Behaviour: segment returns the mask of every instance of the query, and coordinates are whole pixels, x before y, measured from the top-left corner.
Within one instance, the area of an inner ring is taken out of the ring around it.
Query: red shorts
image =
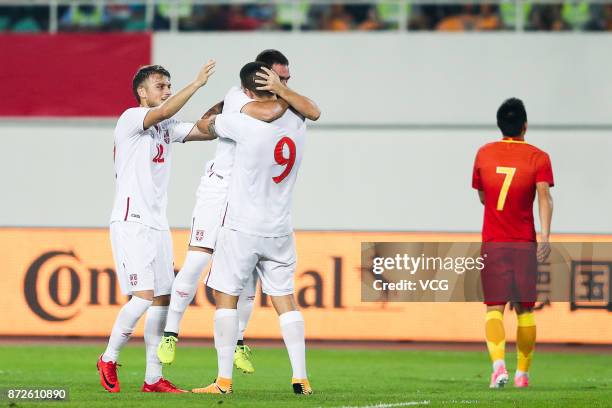
[[[484,303],[489,306],[503,305],[509,302],[518,303],[527,308],[533,308],[537,299],[537,242],[519,242],[515,243],[482,243],[481,255],[485,258],[484,262],[485,266],[481,272],[481,278],[484,296]]]

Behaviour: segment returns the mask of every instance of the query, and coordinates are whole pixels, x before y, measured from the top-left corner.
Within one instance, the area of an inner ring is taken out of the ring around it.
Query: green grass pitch
[[[235,394],[226,396],[149,394],[139,392],[144,377],[144,346],[136,344],[123,349],[119,371],[122,393],[110,395],[101,388],[95,365],[98,356],[104,346],[78,345],[54,346],[0,346],[0,388],[51,387],[68,387],[70,394],[70,402],[45,402],[36,404],[42,407],[208,407],[407,407],[411,406],[520,407],[612,407],[612,354],[579,354],[536,352],[530,389],[515,389],[511,386],[501,390],[488,390],[489,364],[485,352],[429,351],[398,351],[311,349],[307,352],[309,373],[315,394],[309,397],[293,395],[290,384],[290,367],[285,349],[258,348],[254,350],[255,374],[234,373]],[[216,375],[216,357],[214,349],[185,346],[178,348],[177,361],[165,370],[165,376],[181,387],[188,388],[207,385]],[[0,399],[0,406],[22,407],[35,405],[24,402],[14,403]],[[515,368],[514,353],[507,356],[510,368]]]

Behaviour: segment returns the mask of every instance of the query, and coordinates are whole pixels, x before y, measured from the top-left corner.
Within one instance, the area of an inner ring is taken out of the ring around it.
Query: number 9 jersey
[[[473,170],[472,187],[484,193],[484,204],[485,208],[482,235],[482,242],[536,242],[536,237],[533,213],[533,206],[536,190],[536,184],[540,182],[546,182],[552,187],[554,183],[553,174],[550,159],[547,153],[527,143],[509,138],[505,138],[501,141],[487,144],[480,148],[476,157]]]
[[[223,224],[227,228],[262,237],[277,237],[289,235],[293,232],[291,217],[292,195],[303,153],[306,127],[303,119],[289,109],[281,118],[271,123],[265,123],[241,113],[223,114],[216,116],[215,129],[219,137],[230,139],[236,142],[234,162],[228,195],[227,208]]]

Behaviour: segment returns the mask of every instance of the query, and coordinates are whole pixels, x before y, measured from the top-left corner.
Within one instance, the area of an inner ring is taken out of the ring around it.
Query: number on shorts
[[[295,162],[296,154],[296,147],[294,141],[290,138],[285,136],[277,143],[275,147],[274,156],[276,163],[282,166],[286,166],[280,175],[272,178],[274,182],[278,184],[284,180],[290,173]],[[289,150],[289,156],[287,157],[284,156],[284,147],[287,146]]]
[[[496,173],[505,175],[504,181],[498,198],[497,209],[499,211],[503,211],[508,192],[509,189],[516,171],[516,168],[512,167],[496,167]]]

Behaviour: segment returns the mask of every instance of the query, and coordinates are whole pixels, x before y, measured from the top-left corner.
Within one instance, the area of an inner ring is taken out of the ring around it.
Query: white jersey
[[[143,122],[149,108],[139,107],[127,109],[119,118],[114,133],[115,150],[114,155],[116,182],[114,206],[111,217],[111,223],[115,221],[128,221],[137,222],[159,230],[165,230],[169,229],[166,215],[167,199],[167,189],[169,181],[171,164],[171,142],[183,142],[195,124],[182,122],[172,119],[165,120],[146,130],[143,129]]]
[[[200,186],[197,193],[198,197],[204,197],[206,192],[207,188],[212,187],[218,189],[227,190],[229,186],[229,180],[233,168],[235,148],[236,144],[232,139],[218,138],[217,148],[213,159],[206,163],[204,175],[202,176]],[[224,103],[222,113],[240,113],[242,108],[247,104],[253,100],[247,96],[239,86],[233,86],[227,93],[224,99]]]
[[[230,139],[236,142],[235,158],[229,190],[227,210],[224,223],[225,227],[253,235],[268,237],[278,237],[291,234],[293,230],[291,218],[292,194],[303,153],[306,127],[304,120],[290,110],[284,116],[272,123],[266,123],[239,113],[217,115],[215,129],[220,137]]]

